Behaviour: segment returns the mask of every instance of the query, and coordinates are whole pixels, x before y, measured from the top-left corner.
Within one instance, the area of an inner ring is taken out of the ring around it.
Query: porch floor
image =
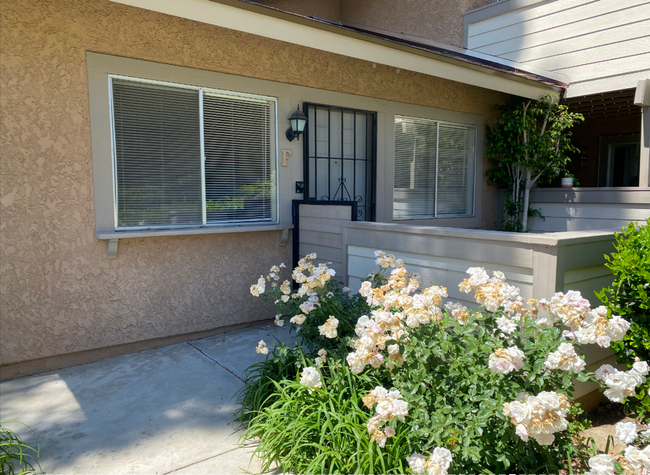
[[[288,344],[294,344],[286,326],[281,328],[271,323],[218,335],[208,338],[8,381],[0,383],[0,420],[15,420],[27,424],[35,431],[41,452],[41,469],[48,474],[153,474],[215,474],[259,472],[260,466],[256,459],[251,461],[252,446],[238,447],[239,432],[234,433],[233,414],[237,407],[234,395],[243,385],[242,373],[248,366],[265,358],[255,352],[255,347],[262,338],[271,347],[278,340]],[[35,443],[35,436],[20,425],[7,424],[30,445]]]

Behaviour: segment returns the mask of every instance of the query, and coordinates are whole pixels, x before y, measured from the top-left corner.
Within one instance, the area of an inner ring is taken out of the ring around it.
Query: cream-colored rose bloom
[[[256,348],[256,352],[262,354],[266,355],[269,351],[267,346],[264,340],[260,340],[257,347]]]
[[[337,329],[339,321],[331,314],[327,321],[322,325],[318,327],[319,333],[327,338],[332,339],[337,337]]]
[[[321,375],[315,367],[307,367],[302,370],[300,381],[300,384],[309,388],[321,388],[322,386]],[[313,391],[310,389],[310,393]]]
[[[294,316],[290,319],[290,323],[292,323],[298,325],[302,325],[306,319],[306,316],[302,314],[299,314]]]

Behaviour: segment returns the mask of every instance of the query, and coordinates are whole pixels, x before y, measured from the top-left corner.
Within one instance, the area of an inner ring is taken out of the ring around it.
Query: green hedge
[[[615,279],[611,287],[603,289],[597,296],[613,315],[620,315],[631,323],[631,328],[622,341],[612,343],[611,348],[617,354],[618,362],[631,366],[637,357],[643,361],[650,361],[650,217],[643,226],[631,223],[616,235],[615,252],[610,256],[605,256],[608,262],[606,265],[614,275]],[[636,397],[628,400],[630,407],[642,418],[647,418],[650,413],[650,397],[648,383],[638,388]]]

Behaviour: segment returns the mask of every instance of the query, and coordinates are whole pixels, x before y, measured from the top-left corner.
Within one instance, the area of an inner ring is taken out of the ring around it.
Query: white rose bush
[[[291,274],[293,282],[280,278],[282,267],[275,267],[250,288],[254,296],[267,295],[275,301],[278,318],[299,329],[300,346],[271,348],[266,361],[249,370],[248,385],[242,390],[240,420],[249,424],[242,438],[260,438],[257,452],[267,469],[276,461],[284,470],[299,473],[410,473],[436,475],[451,473],[558,473],[577,459],[593,474],[608,472],[611,462],[577,443],[577,433],[586,426],[572,395],[575,380],[599,382],[605,396],[615,403],[634,396],[648,375],[648,365],[640,360],[627,372],[605,365],[589,373],[581,356],[583,345],[607,346],[623,339],[631,325],[621,317],[609,315],[603,307],[594,308],[576,291],[558,292],[548,299],[524,299],[501,271],[488,274],[482,267],[471,267],[458,289],[479,305],[477,311],[448,299],[448,289],[436,285],[420,289],[420,279],[393,256],[377,250],[376,260],[379,270],[362,283],[359,293],[348,297],[325,264],[314,265],[315,254],[301,260]],[[645,474],[646,448],[629,446],[626,452],[639,474]],[[620,437],[628,441],[640,440],[630,426],[620,426]],[[256,351],[268,349],[261,341]]]
[[[624,472],[627,475],[646,475],[650,474],[650,427],[643,430],[638,429],[640,426],[635,422],[620,422],[616,424],[616,437],[627,446],[622,453],[622,460],[619,456],[619,463],[615,464],[619,470],[612,473],[620,473]]]

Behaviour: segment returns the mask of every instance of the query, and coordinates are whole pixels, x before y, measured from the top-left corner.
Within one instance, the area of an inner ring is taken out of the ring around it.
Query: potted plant
[[[575,186],[579,186],[576,178],[572,173],[566,172],[562,178],[561,179],[561,187],[566,188],[571,188]]]

